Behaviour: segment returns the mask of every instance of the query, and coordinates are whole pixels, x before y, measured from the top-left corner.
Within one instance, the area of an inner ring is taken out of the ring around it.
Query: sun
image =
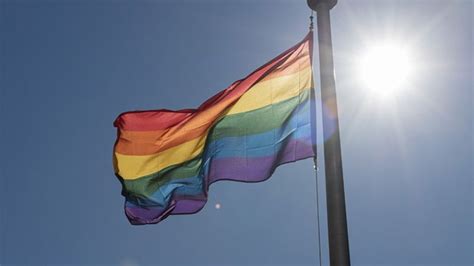
[[[359,79],[362,86],[367,89],[371,96],[375,96],[379,98],[390,98],[395,97],[401,93],[409,84],[413,76],[414,62],[411,52],[408,48],[402,44],[393,42],[385,42],[370,47],[363,52],[358,60],[357,70]]]

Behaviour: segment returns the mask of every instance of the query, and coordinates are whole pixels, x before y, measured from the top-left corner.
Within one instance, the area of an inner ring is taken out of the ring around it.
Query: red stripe
[[[196,116],[197,114],[205,111],[220,102],[229,101],[226,105],[213,111],[216,117],[224,110],[234,102],[244,93],[257,82],[272,72],[276,68],[283,63],[297,50],[303,48],[307,41],[311,47],[312,35],[311,31],[301,42],[284,52],[243,79],[235,82],[231,86],[215,95],[206,101],[197,109],[187,109],[175,111],[165,109],[146,111],[136,111],[121,113],[114,122],[114,126],[120,129],[134,131],[147,131],[165,129],[182,124]]]

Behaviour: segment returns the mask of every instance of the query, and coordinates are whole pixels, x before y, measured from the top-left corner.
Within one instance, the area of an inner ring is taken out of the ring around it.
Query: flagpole
[[[324,155],[326,178],[327,211],[330,265],[332,266],[341,266],[350,265],[349,245],[346,213],[340,141],[338,114],[335,83],[332,42],[330,19],[330,10],[337,4],[337,0],[307,0],[307,4],[312,10],[316,11],[317,17],[320,71],[323,124],[324,148]]]

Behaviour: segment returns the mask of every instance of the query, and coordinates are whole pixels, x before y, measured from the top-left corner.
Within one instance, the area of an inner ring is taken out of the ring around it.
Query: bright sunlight
[[[391,98],[397,96],[403,89],[407,87],[412,77],[414,66],[414,62],[409,50],[401,44],[387,42],[371,47],[364,52],[358,62],[358,76],[363,86],[368,89],[371,96],[378,96],[378,98],[383,98],[387,97]]]

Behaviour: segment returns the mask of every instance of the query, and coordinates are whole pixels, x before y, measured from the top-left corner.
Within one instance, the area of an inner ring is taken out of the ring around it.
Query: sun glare
[[[358,61],[357,69],[359,78],[363,87],[367,88],[371,96],[386,97],[394,97],[402,90],[407,87],[413,73],[414,63],[411,55],[407,48],[402,45],[394,43],[384,43],[372,47],[367,50]]]

